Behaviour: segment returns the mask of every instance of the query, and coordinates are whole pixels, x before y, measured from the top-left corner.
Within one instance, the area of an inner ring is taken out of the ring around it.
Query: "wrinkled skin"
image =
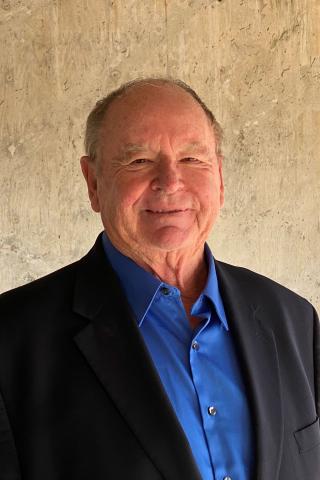
[[[216,220],[223,202],[224,194],[221,166],[221,158],[217,156],[215,138],[212,126],[201,107],[190,95],[180,88],[166,85],[144,85],[133,88],[112,103],[105,117],[101,134],[101,145],[99,158],[93,164],[87,156],[81,159],[82,170],[87,182],[89,195],[93,210],[100,213],[105,230],[115,247],[165,282],[177,286],[185,297],[187,310],[203,287],[207,274],[203,253],[205,242]]]

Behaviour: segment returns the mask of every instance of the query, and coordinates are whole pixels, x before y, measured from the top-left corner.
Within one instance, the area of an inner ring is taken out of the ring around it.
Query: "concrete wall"
[[[217,258],[248,267],[270,276],[305,296],[320,308],[320,244],[319,240],[320,170],[320,4],[318,0],[1,0],[0,5],[0,134],[1,184],[0,197],[1,239],[0,290],[5,290],[29,281],[80,257],[90,246],[101,228],[99,218],[90,210],[84,183],[80,174],[78,159],[83,152],[83,129],[86,116],[95,101],[120,83],[136,76],[158,74],[179,77],[192,85],[210,106],[225,128],[225,157],[226,205],[210,241]]]

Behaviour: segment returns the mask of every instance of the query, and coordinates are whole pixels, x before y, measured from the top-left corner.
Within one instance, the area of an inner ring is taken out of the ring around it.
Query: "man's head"
[[[223,202],[223,186],[221,170],[221,130],[211,113],[196,94],[176,82],[155,79],[135,82],[121,88],[99,103],[88,118],[86,141],[87,155],[81,159],[82,168],[87,184],[92,207],[96,212],[100,212],[105,229],[111,240],[120,250],[127,252],[144,253],[148,256],[156,254],[160,251],[167,252],[184,249],[192,251],[203,246]]]
[[[184,82],[178,79],[160,78],[152,78],[138,79],[124,83],[118,88],[109,93],[107,96],[98,101],[90,113],[87,120],[85,135],[85,147],[86,155],[93,161],[99,157],[99,149],[101,129],[107,110],[114,100],[123,96],[131,89],[135,87],[141,87],[151,85],[165,86],[166,85],[179,87],[192,96],[200,105],[206,114],[212,126],[216,140],[217,155],[221,155],[221,148],[223,133],[220,125],[211,111],[194,90]]]

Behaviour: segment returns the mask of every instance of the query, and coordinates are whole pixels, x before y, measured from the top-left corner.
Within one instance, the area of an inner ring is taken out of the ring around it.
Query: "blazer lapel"
[[[256,470],[254,478],[258,480],[278,480],[283,438],[283,424],[279,365],[276,345],[273,332],[267,327],[268,321],[263,312],[263,307],[254,303],[254,289],[249,289],[244,283],[244,278],[237,268],[216,261],[216,266],[220,289],[231,330],[239,356],[248,393],[248,398],[252,408],[254,428],[256,439]]]
[[[99,236],[95,246],[80,263],[74,299],[74,310],[79,314],[89,319],[88,325],[75,336],[75,341],[104,388],[148,455],[165,479],[174,480],[180,478],[186,480],[200,480],[200,475],[194,461],[189,445],[167,397],[145,346],[116,276],[106,259]]]

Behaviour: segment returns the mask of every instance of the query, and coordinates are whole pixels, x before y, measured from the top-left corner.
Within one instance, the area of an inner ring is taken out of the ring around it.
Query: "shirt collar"
[[[107,236],[105,231],[102,236],[103,246],[106,254],[113,268],[118,276],[124,290],[129,303],[135,315],[137,322],[140,326],[157,292],[162,285],[162,282],[151,274],[138,265],[131,259],[123,254],[115,248]]]
[[[135,315],[137,322],[140,326],[156,295],[159,289],[164,286],[170,289],[177,291],[177,289],[161,281],[138,265],[134,261],[117,250],[104,232],[102,236],[102,240],[105,253],[118,277],[124,290],[129,303]],[[208,276],[206,284],[203,291],[195,303],[192,308],[192,313],[200,311],[204,302],[208,299],[212,304],[220,321],[227,331],[228,325],[222,300],[219,290],[214,260],[209,246],[205,243],[205,252],[208,268]]]
[[[202,293],[194,304],[191,313],[194,313],[199,307],[201,301],[206,298],[210,301],[220,321],[227,331],[229,329],[228,324],[223,303],[219,288],[214,259],[213,255],[208,244],[206,242],[205,247],[205,257],[207,262],[208,270],[208,274],[207,281]]]

